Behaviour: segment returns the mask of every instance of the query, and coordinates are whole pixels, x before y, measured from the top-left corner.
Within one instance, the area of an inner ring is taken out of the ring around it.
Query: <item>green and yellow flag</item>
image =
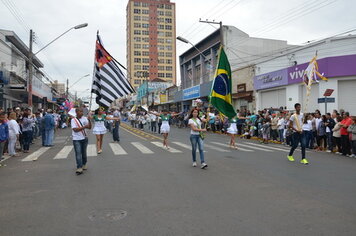
[[[237,115],[232,104],[232,97],[231,92],[232,90],[231,71],[230,65],[227,57],[222,47],[221,46],[217,69],[216,71],[215,78],[212,85],[210,97],[210,103],[221,113],[230,119]]]

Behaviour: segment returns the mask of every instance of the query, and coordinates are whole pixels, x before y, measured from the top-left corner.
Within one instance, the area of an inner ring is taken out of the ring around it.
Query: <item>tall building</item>
[[[128,76],[132,85],[137,88],[147,79],[152,80],[158,78],[176,84],[176,43],[175,4],[168,0],[129,0],[127,6],[127,58]]]

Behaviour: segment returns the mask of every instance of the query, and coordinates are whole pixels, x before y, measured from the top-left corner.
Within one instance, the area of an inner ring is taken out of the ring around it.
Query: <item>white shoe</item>
[[[197,163],[195,162],[193,162],[192,166],[195,167],[197,166]]]
[[[337,153],[336,154],[341,155],[343,154],[339,152],[335,152]]]
[[[326,152],[331,153],[331,150],[327,150]]]
[[[201,169],[204,169],[208,167],[208,166],[205,162],[201,164]]]
[[[350,157],[355,158],[356,156],[355,154],[351,154],[353,155],[350,155]]]

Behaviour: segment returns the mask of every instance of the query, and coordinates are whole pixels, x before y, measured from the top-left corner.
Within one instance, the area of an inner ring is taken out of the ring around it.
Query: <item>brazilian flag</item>
[[[231,70],[230,65],[227,57],[222,47],[221,46],[220,53],[215,78],[212,85],[210,97],[210,103],[221,113],[230,119],[237,115],[232,104],[232,100],[231,89],[232,91]]]

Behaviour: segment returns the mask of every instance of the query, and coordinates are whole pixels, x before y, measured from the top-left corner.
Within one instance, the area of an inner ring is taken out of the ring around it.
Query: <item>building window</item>
[[[163,18],[157,18],[158,22],[164,22],[166,20]]]
[[[143,44],[142,47],[144,49],[149,49],[149,44]]]
[[[141,5],[140,2],[134,2],[134,6],[140,6]]]
[[[171,59],[167,59],[166,62],[166,64],[172,64],[172,60]]]
[[[165,18],[165,22],[168,23],[172,23],[172,18]]]
[[[165,16],[172,16],[172,12],[170,11],[166,11],[165,14]]]
[[[165,55],[167,57],[172,57],[172,53],[170,52],[166,52]]]
[[[149,28],[149,24],[142,24],[142,28]]]
[[[144,63],[149,63],[149,58],[143,58],[142,61]]]
[[[141,12],[141,10],[139,9],[134,9],[134,13],[136,14],[140,14]]]
[[[158,59],[158,64],[164,64],[165,62],[165,60],[163,59]]]
[[[141,58],[134,58],[134,62],[137,63],[141,63]]]
[[[173,69],[173,67],[171,66],[166,66],[166,71],[172,71]]]
[[[149,35],[149,31],[143,30],[142,33],[142,35]]]
[[[141,68],[143,68],[143,70],[149,70],[149,65],[145,65]]]
[[[134,17],[134,21],[141,21],[141,16],[135,15]]]
[[[163,45],[158,45],[157,48],[158,46],[158,50],[164,50],[165,46]]]
[[[160,57],[164,57],[164,52],[158,52],[158,56]]]
[[[142,10],[142,14],[144,14],[148,15],[149,14],[149,10]]]
[[[142,41],[145,42],[149,42],[149,38],[148,37],[144,37],[143,39],[142,37]]]
[[[139,51],[134,51],[134,56],[141,56],[141,52]]]
[[[159,4],[158,3],[157,8],[162,9],[164,8],[164,4]]]
[[[134,37],[134,41],[137,42],[141,42],[141,38],[139,37]]]
[[[158,77],[160,78],[164,78],[165,77],[165,73],[158,73]]]
[[[141,49],[141,44],[134,44],[134,49]]]
[[[142,16],[142,21],[149,21],[149,17],[147,16]]]
[[[150,5],[147,3],[142,3],[142,7],[148,7]]]
[[[134,28],[141,28],[141,24],[139,23],[134,23]]]
[[[164,25],[160,24],[158,25],[158,29],[164,29]]]
[[[172,46],[171,45],[167,45],[166,48],[166,50],[171,51],[172,50]]]
[[[170,25],[165,25],[165,29],[168,30],[172,30],[172,26]]]
[[[142,54],[144,56],[149,56],[149,51],[143,51]]]
[[[139,30],[134,30],[134,35],[141,35],[141,31]]]
[[[157,14],[160,16],[164,16],[164,11],[157,11]]]
[[[159,43],[164,43],[164,39],[162,38],[158,38],[157,41]]]
[[[164,71],[165,67],[163,66],[158,66],[158,70],[160,71]]]
[[[141,70],[141,65],[134,65],[134,70]]]
[[[172,5],[165,5],[165,9],[172,9]]]
[[[139,79],[135,79],[134,82],[134,84],[141,84],[141,80]]]
[[[168,78],[172,78],[172,76],[173,78],[172,73],[166,73],[166,77]]]
[[[167,37],[172,37],[172,32],[166,32],[165,35]]]
[[[172,39],[168,39],[167,37],[166,42],[167,44],[171,44],[172,43]]]

